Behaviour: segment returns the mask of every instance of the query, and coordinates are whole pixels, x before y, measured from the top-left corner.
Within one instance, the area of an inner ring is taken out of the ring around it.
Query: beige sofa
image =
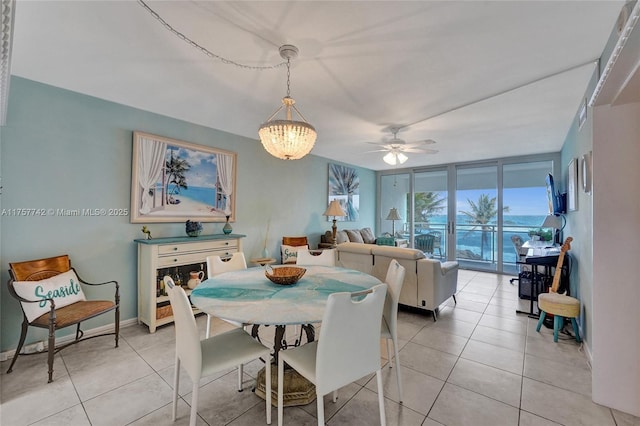
[[[457,290],[458,262],[454,261],[441,262],[433,259],[428,259],[422,251],[414,249],[347,242],[337,245],[338,265],[344,267],[358,270],[374,276],[381,280],[385,279],[390,260],[395,259],[406,268],[405,279],[400,296],[399,303],[408,306],[431,311],[435,322],[439,306],[451,297],[455,298],[455,294]]]

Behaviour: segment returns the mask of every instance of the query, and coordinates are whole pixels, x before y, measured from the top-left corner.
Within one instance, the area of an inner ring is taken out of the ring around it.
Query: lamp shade
[[[401,218],[396,208],[391,208],[387,217],[386,216],[386,220],[401,220]]]
[[[330,202],[330,203],[323,215],[328,216],[334,216],[334,217],[338,216],[343,217],[341,216],[346,216],[346,214],[342,208],[339,201],[335,199]]]
[[[544,228],[562,229],[562,220],[560,216],[552,215],[547,215],[541,227]]]

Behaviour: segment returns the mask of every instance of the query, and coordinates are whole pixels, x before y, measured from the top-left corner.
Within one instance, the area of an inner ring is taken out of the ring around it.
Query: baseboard
[[[42,340],[23,346],[22,351],[23,354],[27,354],[43,352],[48,350],[47,340]],[[113,329],[113,324],[109,324],[88,330],[84,330],[84,336],[88,337],[105,333]],[[56,343],[61,345],[73,341],[75,338],[75,333],[74,333],[58,338],[56,336]],[[13,358],[16,349],[0,352],[0,362],[2,362]],[[137,324],[137,318],[134,318],[126,320],[120,322],[120,329]]]

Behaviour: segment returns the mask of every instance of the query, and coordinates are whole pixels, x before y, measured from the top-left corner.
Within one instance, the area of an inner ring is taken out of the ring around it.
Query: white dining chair
[[[336,249],[327,249],[323,250],[320,254],[316,255],[312,254],[310,250],[300,249],[298,251],[296,265],[301,266],[311,266],[315,265],[322,266],[329,266],[331,267],[336,266]]]
[[[388,363],[390,369],[393,365],[392,359],[389,347],[389,340],[391,340],[394,348],[394,355],[396,367],[396,373],[399,397],[399,402],[403,403],[403,395],[401,373],[398,352],[397,324],[398,304],[404,280],[406,269],[394,259],[390,263],[386,275],[385,282],[388,286],[383,315],[381,330],[381,337],[385,339]]]
[[[190,426],[196,425],[198,396],[201,378],[257,359],[264,358],[266,367],[266,389],[269,396],[271,392],[271,375],[270,350],[254,339],[242,329],[234,329],[207,339],[200,340],[199,333],[190,302],[183,288],[175,285],[171,277],[165,275],[164,282],[167,287],[171,306],[174,315],[176,348],[172,406],[172,420],[176,421],[180,368],[182,364],[193,384],[190,417]],[[271,425],[271,406],[270,401],[266,401],[266,423]]]
[[[247,269],[247,263],[243,252],[236,252],[232,254],[231,258],[224,260],[218,255],[214,255],[206,257],[208,275],[208,279],[223,273],[238,270]],[[205,336],[207,339],[210,335],[211,315],[207,314],[207,320]],[[228,320],[224,320],[233,325],[243,328],[244,324]]]
[[[324,425],[324,396],[332,392],[335,400],[336,390],[371,373],[376,372],[378,397],[381,426],[386,425],[382,379],[380,361],[380,325],[387,288],[386,284],[379,284],[371,289],[357,293],[340,292],[329,295],[320,330],[319,340],[297,347],[279,352],[278,367],[278,425],[283,426],[283,379],[285,362],[300,374],[316,386],[317,413],[318,425]],[[354,300],[354,297],[364,295],[363,300]]]

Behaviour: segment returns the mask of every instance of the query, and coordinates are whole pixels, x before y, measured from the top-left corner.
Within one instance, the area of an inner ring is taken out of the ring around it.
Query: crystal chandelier
[[[265,150],[270,154],[278,158],[286,160],[296,160],[301,158],[308,154],[312,149],[315,143],[317,135],[314,127],[308,123],[304,117],[295,106],[295,100],[290,97],[290,60],[297,57],[298,53],[297,47],[290,45],[282,45],[279,50],[281,57],[287,60],[287,94],[282,100],[282,105],[261,125],[258,133],[262,144]],[[273,118],[285,107],[286,119],[280,120]],[[296,121],[292,119],[292,109],[301,117],[302,121]]]

